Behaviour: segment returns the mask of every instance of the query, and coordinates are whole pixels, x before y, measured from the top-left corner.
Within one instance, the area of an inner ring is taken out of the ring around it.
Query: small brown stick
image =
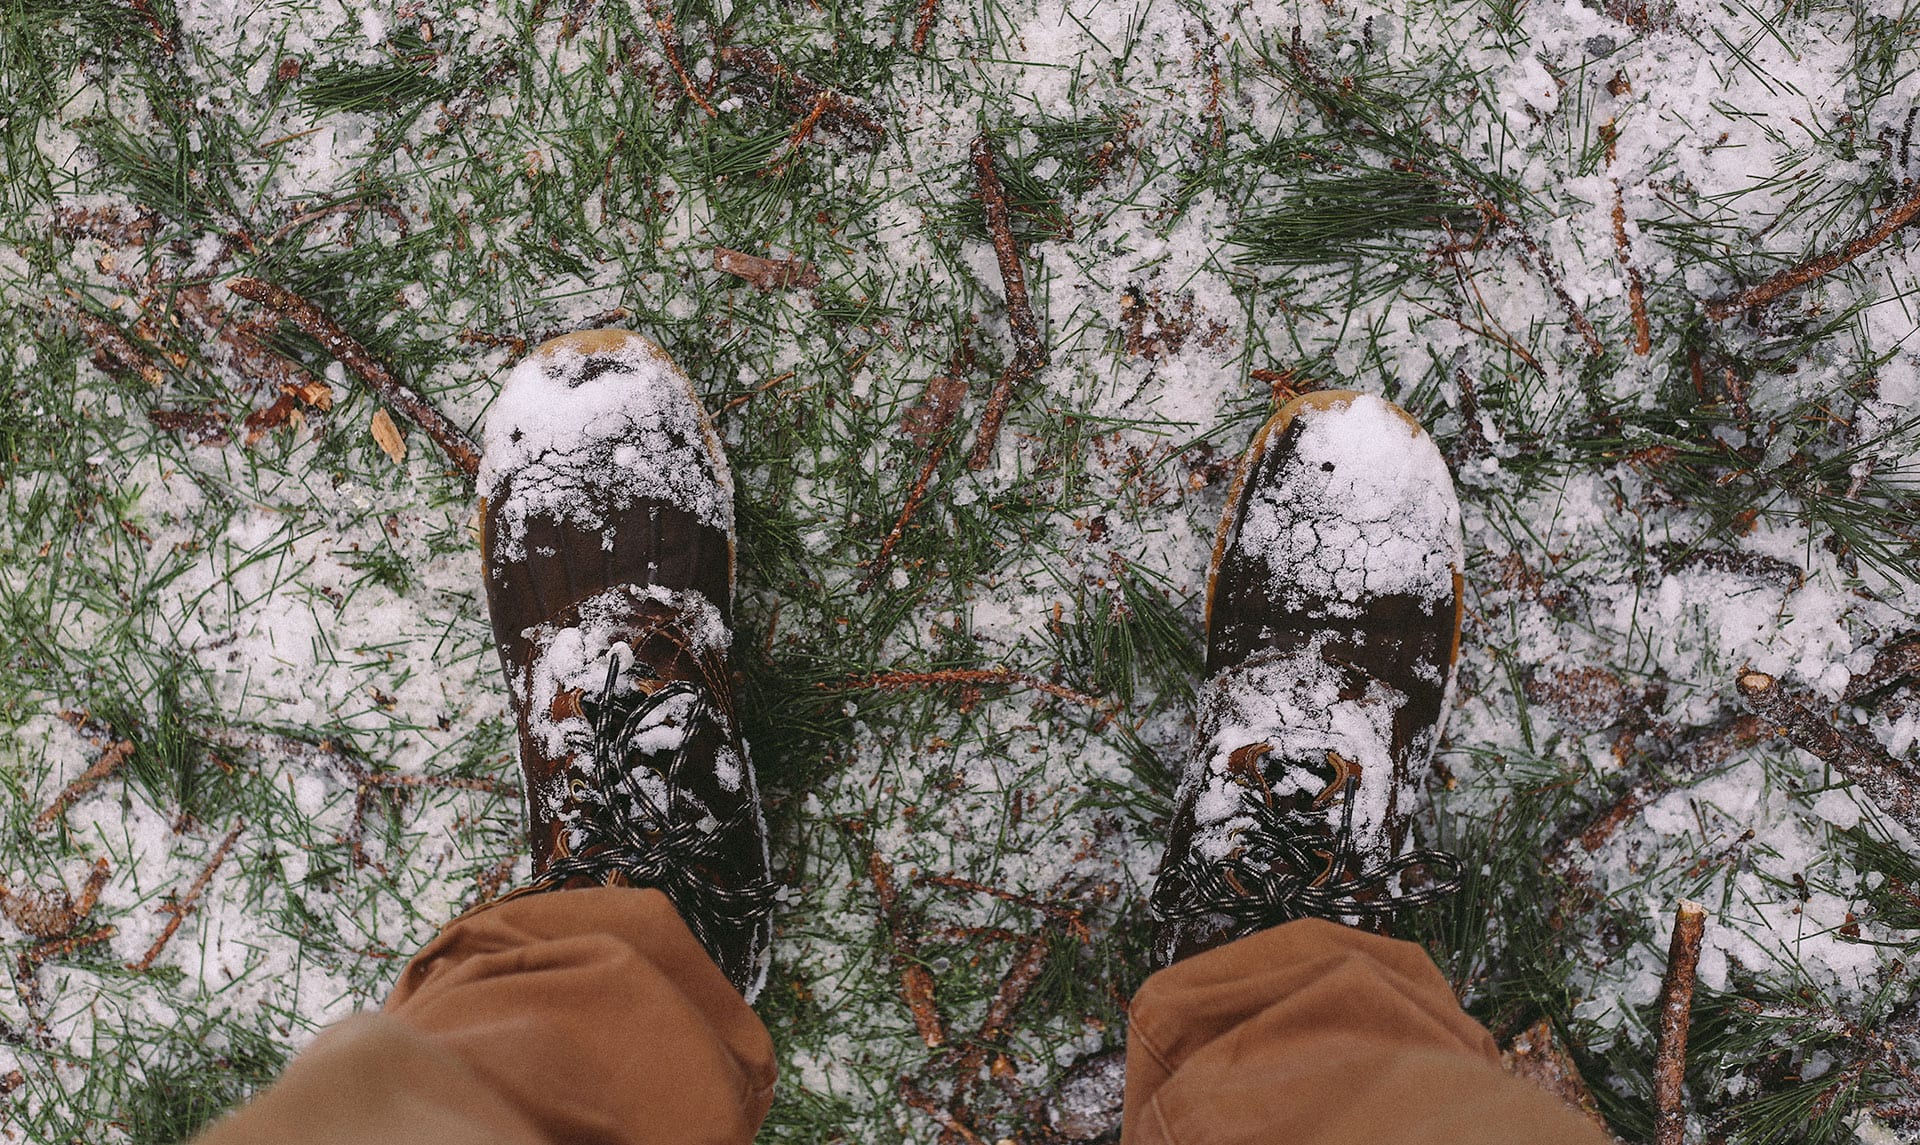
[[[1648,355],[1651,347],[1649,318],[1646,310],[1644,280],[1630,257],[1623,198],[1619,185],[1616,181],[1613,185],[1614,197],[1612,217],[1617,256],[1628,277],[1630,307],[1634,329],[1634,337],[1631,348],[1638,357]]]
[[[1546,281],[1594,357],[1602,357],[1606,351],[1591,323],[1567,290],[1552,265],[1532,237],[1507,220],[1503,221],[1497,232],[1504,238],[1510,239],[1520,247],[1522,261],[1537,270]]]
[[[1920,831],[1920,786],[1878,742],[1869,736],[1837,729],[1832,723],[1780,688],[1775,677],[1756,671],[1745,671],[1737,679],[1737,687],[1753,711],[1779,728],[1793,743],[1822,760],[1860,788],[1879,808],[1912,831]]]
[[[364,784],[378,788],[426,788],[476,791],[493,794],[503,793],[517,789],[517,785],[488,778],[370,772],[363,779]]]
[[[748,402],[770,389],[796,377],[796,371],[787,371],[763,383],[751,391],[727,402],[715,415],[716,420]]]
[[[852,677],[839,685],[820,683],[821,688],[839,687],[855,690],[893,691],[958,684],[971,687],[986,685],[1016,685],[1028,687],[1056,697],[1078,703],[1107,715],[1114,710],[1106,701],[1027,674],[1003,667],[990,669],[949,669],[921,672],[892,671]]]
[[[898,1091],[901,1098],[907,1105],[928,1115],[947,1132],[958,1136],[968,1145],[986,1145],[985,1141],[965,1123],[913,1084],[910,1078],[902,1075],[898,1084]]]
[[[1049,950],[1048,936],[1044,932],[1035,935],[1009,968],[989,1005],[987,1012],[977,1032],[957,1059],[954,1067],[955,1089],[951,1111],[956,1120],[966,1117],[967,1107],[980,1084],[980,1072],[985,1063],[988,1046],[1000,1038],[1018,1007],[1031,989],[1044,966]]]
[[[828,94],[824,93],[816,98],[806,114],[790,132],[786,151],[781,160],[769,165],[770,172],[783,169],[788,161],[797,155],[800,149],[811,135],[832,104]]]
[[[23,951],[18,955],[17,964],[22,978],[28,977],[34,968],[48,960],[65,957],[81,949],[107,940],[118,934],[117,926],[109,924],[81,935],[66,935],[37,944]]]
[[[869,851],[868,867],[891,942],[890,957],[901,976],[902,992],[923,1043],[931,1049],[946,1045],[948,1037],[944,1022],[937,1008],[931,972],[915,958],[918,943],[904,923],[899,907],[899,897],[891,866],[876,848]]]
[[[507,348],[512,356],[517,358],[525,354],[529,344],[527,338],[518,336],[494,334],[469,327],[458,335],[458,340],[463,343]]]
[[[235,294],[268,307],[317,340],[334,357],[368,384],[382,400],[407,416],[435,442],[461,472],[471,479],[477,475],[480,460],[479,447],[418,393],[405,385],[363,346],[314,304],[284,288],[252,277],[239,277],[229,280],[226,287]]]
[[[712,254],[714,270],[742,278],[762,291],[794,287],[810,289],[820,285],[821,277],[813,264],[797,259],[770,259],[716,246]]]
[[[975,880],[949,875],[922,875],[915,878],[916,884],[936,886],[985,895],[1032,909],[1063,923],[1072,936],[1083,942],[1092,940],[1081,909],[986,885]]]
[[[238,820],[230,830],[184,895],[156,909],[171,915],[162,932],[140,960],[126,964],[127,969],[137,972],[148,971],[189,914],[194,910],[200,897],[245,826],[245,820]]]
[[[1709,319],[1719,321],[1745,310],[1761,307],[1850,263],[1869,252],[1920,215],[1920,188],[1888,212],[1878,224],[1837,251],[1807,261],[1775,275],[1758,285],[1708,305],[1705,313]]]
[[[923,52],[934,22],[939,0],[921,0],[920,9],[912,42],[912,49],[917,55]]]
[[[881,545],[866,575],[856,588],[862,594],[869,592],[890,570],[893,551],[902,538],[909,522],[925,498],[933,476],[946,451],[948,442],[943,438],[929,452],[896,521]]]
[[[1013,232],[1010,207],[996,169],[992,140],[983,133],[972,142],[971,156],[979,182],[980,196],[1003,284],[1009,322],[1014,336],[1014,353],[997,381],[982,416],[979,433],[968,463],[970,469],[980,470],[990,462],[1014,386],[1048,364],[1049,354],[1035,320]]]
[[[655,0],[646,0],[646,10],[660,35],[663,53],[669,65],[681,81],[687,94],[711,117],[718,118],[718,112],[693,82],[680,58],[679,39],[675,28],[671,11],[663,16],[656,12]]]
[[[1904,678],[1920,674],[1920,631],[1906,631],[1884,641],[1871,666],[1863,673],[1852,677],[1843,694],[1843,699],[1850,702],[1895,683]]]
[[[1678,907],[1666,974],[1660,995],[1658,1037],[1654,1069],[1655,1145],[1683,1145],[1685,1125],[1685,1063],[1692,1002],[1705,924],[1705,910],[1699,903],[1683,900]]]
[[[885,128],[875,116],[851,97],[787,68],[768,50],[756,48],[727,47],[720,51],[721,63],[750,73],[759,79],[782,90],[786,107],[795,114],[810,115],[816,107],[821,108],[818,124],[850,136],[864,136],[867,143],[876,143],[885,137]]]
[[[131,740],[119,740],[108,745],[97,760],[80,776],[65,787],[44,810],[31,823],[33,830],[46,830],[62,817],[69,806],[93,788],[114,774],[134,754],[135,746]]]

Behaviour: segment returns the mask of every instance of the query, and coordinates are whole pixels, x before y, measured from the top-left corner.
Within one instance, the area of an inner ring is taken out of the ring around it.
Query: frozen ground
[[[993,1140],[1049,1141],[1043,1105],[1073,1063],[1124,1043],[1124,1000],[1144,975],[1144,897],[1190,724],[1204,564],[1230,464],[1279,391],[1334,385],[1384,394],[1427,421],[1456,471],[1466,518],[1468,619],[1457,708],[1430,780],[1421,840],[1462,850],[1480,877],[1413,927],[1502,1041],[1546,1017],[1623,1138],[1649,1136],[1653,1004],[1679,899],[1710,907],[1688,1082],[1701,1140],[1916,1140],[1918,860],[1897,815],[1746,711],[1734,679],[1752,668],[1911,775],[1917,366],[1915,239],[1874,230],[1914,194],[1920,6],[1898,0],[1236,4],[1143,0],[578,4],[0,0],[0,685],[5,940],[14,989],[0,992],[0,1134],[27,1141],[176,1139],[265,1077],[324,1024],[381,998],[405,957],[449,917],[522,876],[510,728],[478,589],[471,486],[413,423],[311,337],[225,290],[242,273],[305,295],[462,428],[476,426],[526,341],[592,324],[631,325],[668,347],[715,410],[736,471],[743,565],[736,661],[785,884],[765,1013],[786,1071],[764,1140],[933,1141],[939,1122],[901,1096],[901,1079]],[[987,467],[965,465],[988,390],[1015,349],[969,147],[992,135],[1050,364],[1020,386]],[[929,456],[950,443],[874,590],[857,591]],[[1712,305],[1829,252],[1860,255],[1756,305]],[[798,261],[761,287],[715,268],[716,249]],[[945,376],[966,386],[959,418],[906,414]],[[981,1027],[1010,967],[1032,972],[1004,1029]],[[914,677],[949,668],[1008,683]]]

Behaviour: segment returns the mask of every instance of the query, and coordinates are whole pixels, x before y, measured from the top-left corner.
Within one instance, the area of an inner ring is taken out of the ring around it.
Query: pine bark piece
[[[743,279],[762,291],[784,288],[814,288],[823,280],[814,265],[797,259],[770,259],[716,246],[713,251],[713,266],[715,270]]]
[[[375,410],[370,422],[370,432],[376,443],[396,464],[403,463],[406,456],[406,443],[404,435],[385,408]]]
[[[1683,1145],[1686,1124],[1685,1101],[1685,1063],[1692,1002],[1705,927],[1706,910],[1698,903],[1683,899],[1678,906],[1666,973],[1659,1000],[1658,1037],[1654,1069],[1655,1145]]]
[[[480,448],[426,399],[398,379],[393,372],[375,358],[371,352],[310,301],[282,287],[251,277],[238,277],[227,281],[228,289],[238,296],[258,303],[281,315],[321,344],[334,357],[371,387],[380,398],[418,425],[469,480],[477,476],[480,460]]]
[[[1779,728],[1792,742],[1828,764],[1859,788],[1872,802],[1907,829],[1920,834],[1920,781],[1870,736],[1842,730],[1780,687],[1776,678],[1758,671],[1745,671],[1737,679],[1737,687],[1753,711]]]
[[[1838,250],[1806,261],[1773,276],[1756,286],[1709,304],[1705,314],[1711,320],[1720,321],[1743,311],[1764,306],[1852,262],[1868,253],[1920,216],[1920,188],[1906,199],[1887,212],[1879,223]]]
[[[1012,227],[1011,210],[997,171],[993,143],[984,133],[974,139],[970,153],[979,183],[981,198],[1004,289],[1009,322],[1014,336],[1014,353],[996,383],[982,416],[980,431],[968,462],[969,468],[978,471],[990,462],[1014,387],[1048,364],[1049,353],[1036,323]]]

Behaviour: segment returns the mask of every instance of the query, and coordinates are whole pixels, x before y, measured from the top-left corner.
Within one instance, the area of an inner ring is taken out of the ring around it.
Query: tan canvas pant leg
[[[1605,1138],[1579,1116],[1536,1087],[1502,1072],[1492,1036],[1459,1008],[1446,982],[1421,947],[1310,918],[1275,927],[1181,962],[1152,976],[1135,997],[1130,1012],[1123,1145],[1241,1145],[1255,1142],[1294,1145],[1605,1145]]]
[[[324,1032],[272,1088],[202,1137],[198,1145],[586,1145],[747,1145],[770,1106],[775,1072],[771,1038],[659,891],[601,887],[528,895],[482,908],[455,920],[409,964],[381,1014],[356,1016]]]

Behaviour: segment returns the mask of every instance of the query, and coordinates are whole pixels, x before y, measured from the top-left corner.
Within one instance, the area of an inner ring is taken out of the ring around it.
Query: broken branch
[[[404,413],[436,443],[460,471],[470,479],[477,475],[480,457],[477,445],[420,395],[404,384],[364,346],[312,303],[283,287],[250,277],[236,277],[226,284],[231,293],[258,303],[274,311],[320,343],[334,357],[363,380],[388,404]]]
[[[971,156],[980,186],[980,195],[1004,290],[1009,322],[1014,336],[1014,353],[997,381],[982,416],[979,434],[968,462],[969,468],[979,471],[990,462],[1013,388],[1047,364],[1049,355],[1035,320],[1012,226],[1010,206],[996,169],[992,140],[983,133],[972,142]]]
[[[245,820],[238,820],[230,830],[184,895],[175,901],[162,904],[158,909],[171,915],[160,935],[139,961],[125,964],[128,969],[139,973],[149,970],[186,918],[195,908],[198,901],[245,826]]]
[[[1780,688],[1774,676],[1749,670],[1738,677],[1737,687],[1753,711],[1773,724],[1795,744],[1825,762],[1861,789],[1880,809],[1912,831],[1920,832],[1920,787],[1874,738],[1838,729],[1826,719]]]
[[[837,686],[853,690],[872,690],[891,691],[958,684],[973,687],[984,685],[1020,685],[1086,706],[1105,715],[1114,710],[1106,701],[1027,674],[1003,667],[990,669],[949,669],[921,672],[891,671],[853,677]],[[823,683],[817,686],[824,688],[836,686]]]
[[[1655,1145],[1683,1145],[1685,1125],[1685,1061],[1692,1003],[1705,924],[1705,909],[1699,904],[1685,899],[1678,905],[1667,970],[1660,996],[1658,1038],[1654,1071]]]
[[[119,740],[108,745],[94,764],[68,785],[55,797],[51,804],[32,821],[33,830],[46,830],[61,818],[70,805],[113,774],[134,754],[135,746],[131,740]]]
[[[1920,188],[1888,212],[1878,224],[1837,251],[1806,261],[1775,275],[1759,285],[1707,305],[1706,314],[1710,320],[1720,321],[1742,311],[1763,306],[1848,264],[1869,252],[1920,215]]]

